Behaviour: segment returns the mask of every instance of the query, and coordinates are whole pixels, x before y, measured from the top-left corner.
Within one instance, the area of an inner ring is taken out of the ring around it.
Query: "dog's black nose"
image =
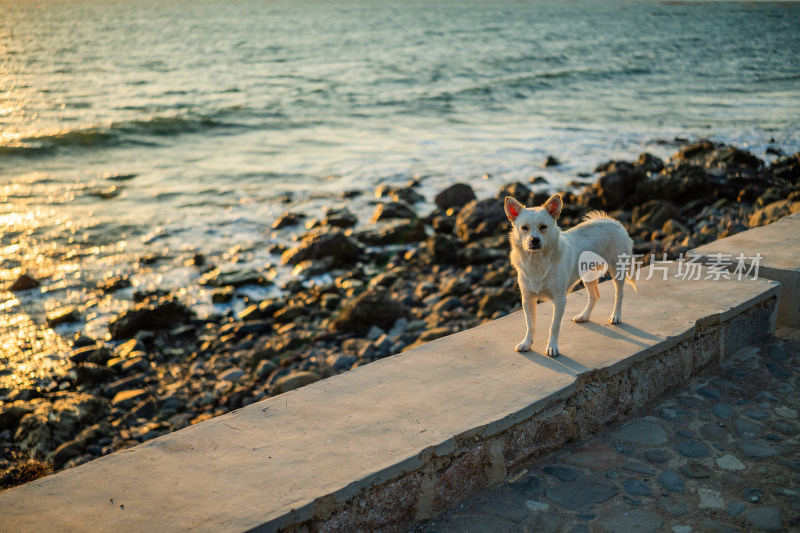
[[[539,238],[535,237],[532,238],[532,243],[534,247],[538,247],[541,245],[541,241]]]

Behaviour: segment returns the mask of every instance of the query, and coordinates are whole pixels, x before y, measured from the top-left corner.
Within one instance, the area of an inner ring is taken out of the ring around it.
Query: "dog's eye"
[[[540,224],[539,227],[540,230],[542,231],[546,230],[548,226],[545,224]]]
[[[521,230],[523,231],[527,231],[529,230],[529,226],[527,225],[523,225],[522,227],[521,225]]]

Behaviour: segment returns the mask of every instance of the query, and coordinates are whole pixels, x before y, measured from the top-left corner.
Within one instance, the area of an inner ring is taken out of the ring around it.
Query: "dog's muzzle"
[[[540,250],[542,247],[542,243],[540,239],[533,237],[528,237],[525,241],[525,247],[527,250],[534,251]]]

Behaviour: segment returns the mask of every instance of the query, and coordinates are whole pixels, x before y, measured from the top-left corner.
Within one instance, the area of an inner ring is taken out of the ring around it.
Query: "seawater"
[[[289,245],[300,229],[272,232],[270,225],[286,208],[320,217],[323,207],[349,205],[367,225],[376,184],[401,185],[416,176],[428,201],[416,208],[427,213],[435,192],[458,180],[470,183],[480,195],[492,195],[502,183],[543,175],[555,191],[608,159],[634,158],[644,150],[664,157],[674,150],[673,139],[706,137],[739,145],[769,160],[768,145],[794,153],[800,146],[800,4],[753,2],[551,1],[535,0],[393,2],[385,0],[215,0],[152,2],[136,0],[19,0],[0,4],[0,282],[8,283],[27,270],[43,280],[43,290],[0,298],[0,384],[20,386],[62,361],[67,339],[78,329],[103,337],[109,318],[128,307],[132,290],[173,289],[203,312],[220,312],[196,283],[199,275],[190,258],[199,252],[215,264],[268,269],[279,261],[265,250],[276,241]],[[42,324],[45,312],[67,305],[77,306],[83,321],[50,329]],[[129,276],[135,287],[110,296],[91,288],[114,275]],[[555,155],[563,165],[543,170],[545,156]],[[364,191],[363,196],[345,200],[342,191]],[[291,275],[277,266],[275,277]]]

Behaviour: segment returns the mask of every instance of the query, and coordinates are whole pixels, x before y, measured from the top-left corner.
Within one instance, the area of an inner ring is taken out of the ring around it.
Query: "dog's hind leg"
[[[577,323],[583,323],[589,321],[592,312],[595,307],[600,295],[598,284],[598,280],[588,281],[584,280],[584,284],[586,287],[588,295],[588,300],[585,309],[580,314],[575,316],[572,320]]]
[[[561,323],[565,309],[566,303],[566,294],[560,294],[552,300],[554,306],[552,323],[551,324],[550,333],[546,349],[546,354],[552,357],[556,357],[560,354],[558,346],[558,339],[560,332]]]
[[[625,279],[624,276],[613,275],[612,279],[615,289],[614,309],[608,320],[609,323],[616,324],[621,321],[621,309],[622,305]]]
[[[537,299],[537,295],[529,292],[524,289],[521,290],[522,296],[522,306],[526,322],[526,334],[523,340],[514,348],[519,352],[526,352],[530,350],[532,343],[535,330]]]

